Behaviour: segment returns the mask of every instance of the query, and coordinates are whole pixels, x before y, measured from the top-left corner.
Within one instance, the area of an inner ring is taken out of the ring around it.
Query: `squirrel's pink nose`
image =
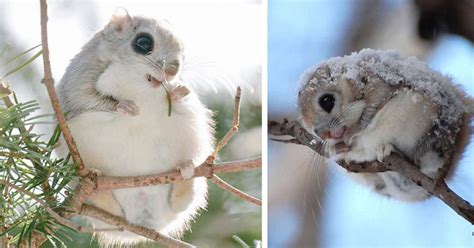
[[[344,136],[345,131],[345,127],[338,127],[340,128],[332,129],[329,131],[330,133],[331,138],[337,139],[342,138],[343,134]]]
[[[345,133],[346,129],[345,127],[339,127],[339,128],[328,130],[321,132],[321,138],[325,140],[328,139],[339,139],[343,137]]]
[[[171,77],[175,76],[178,72],[180,67],[180,62],[178,61],[174,61],[165,65],[164,71],[167,77]]]

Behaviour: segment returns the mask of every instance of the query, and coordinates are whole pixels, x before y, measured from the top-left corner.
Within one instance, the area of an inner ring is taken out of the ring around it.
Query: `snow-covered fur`
[[[149,81],[148,74],[161,81],[167,78],[170,89],[178,88],[174,75],[170,76],[157,69],[155,64],[161,61],[182,61],[182,45],[172,32],[155,20],[139,17],[131,17],[127,15],[114,16],[109,24],[86,44],[83,49],[72,61],[58,87],[61,104],[67,115],[69,126],[86,166],[108,176],[135,176],[156,174],[180,168],[184,177],[192,175],[194,167],[204,162],[206,158],[213,150],[213,124],[211,112],[201,103],[196,94],[180,87],[182,95],[172,97],[172,111],[169,117],[169,104],[164,86]],[[179,236],[186,227],[188,223],[206,204],[207,185],[204,177],[171,184],[100,192],[89,199],[92,204],[125,218],[131,223],[154,229],[166,235]],[[128,246],[146,239],[128,232],[113,231],[98,233],[101,246],[123,245]],[[137,54],[132,47],[132,43],[138,33],[148,32],[156,42],[152,53],[147,55]],[[136,115],[116,111],[117,105],[121,100],[132,102],[138,110]],[[89,219],[96,228],[111,227],[95,219]]]
[[[377,160],[381,161],[395,149],[413,160],[423,173],[434,179],[437,169],[446,166],[451,169],[463,152],[472,134],[470,123],[472,119],[472,100],[450,79],[431,69],[424,63],[413,57],[400,57],[397,52],[366,49],[348,56],[332,58],[309,69],[302,77],[299,98],[300,120],[307,130],[325,139],[332,159],[360,162]],[[396,172],[382,173],[349,173],[352,178],[367,185],[381,194],[405,201],[415,201],[427,198],[429,193],[404,176]],[[332,145],[343,141],[351,147],[347,153],[332,154]]]

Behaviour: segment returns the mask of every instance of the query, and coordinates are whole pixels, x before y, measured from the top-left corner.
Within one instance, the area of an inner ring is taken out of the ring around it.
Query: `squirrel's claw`
[[[377,156],[377,160],[382,163],[385,162],[383,161],[385,157],[389,156],[394,149],[394,147],[390,144],[382,144],[378,146],[376,152]]]

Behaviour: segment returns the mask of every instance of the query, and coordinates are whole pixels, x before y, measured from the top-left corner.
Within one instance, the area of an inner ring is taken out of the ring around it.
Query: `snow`
[[[382,50],[365,49],[342,57],[333,57],[316,65],[305,72],[300,80],[301,88],[322,84],[334,84],[341,78],[355,82],[355,86],[359,91],[363,91],[365,84],[361,78],[369,76],[375,76],[381,79],[386,83],[393,86],[410,88],[420,93],[441,108],[439,119],[447,122],[451,124],[456,123],[454,126],[458,127],[461,116],[471,107],[467,102],[460,100],[466,96],[461,93],[460,86],[453,83],[451,78],[431,69],[423,62],[414,57],[401,57],[397,51],[391,50]]]

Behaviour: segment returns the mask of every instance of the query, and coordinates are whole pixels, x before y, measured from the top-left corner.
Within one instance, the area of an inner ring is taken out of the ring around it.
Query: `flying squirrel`
[[[80,153],[87,167],[107,176],[132,176],[151,175],[178,169],[184,178],[189,180],[168,184],[136,188],[121,189],[99,192],[88,199],[90,203],[114,214],[125,218],[130,223],[154,229],[165,235],[178,236],[187,228],[189,223],[206,204],[207,187],[206,178],[191,178],[195,167],[201,164],[212,153],[214,144],[214,124],[211,111],[207,109],[194,92],[179,82],[178,76],[183,62],[184,52],[183,44],[173,31],[167,22],[143,17],[131,16],[123,9],[119,9],[112,17],[109,23],[90,40],[72,60],[57,88],[61,106],[67,117],[67,121]],[[128,246],[147,239],[126,231],[97,232],[101,246],[124,245]],[[110,228],[111,226],[97,219],[87,218],[97,228]],[[170,103],[173,111],[169,112]]]
[[[401,57],[398,52],[364,49],[348,56],[331,58],[307,70],[300,80],[301,84],[298,94],[299,120],[307,131],[323,139],[331,160],[342,160],[355,162],[382,161],[393,152],[397,152],[413,161],[420,171],[434,179],[439,168],[447,169],[449,178],[463,154],[473,132],[472,122],[474,111],[474,100],[450,79],[431,69],[424,63],[413,57]],[[351,177],[372,189],[379,194],[404,201],[419,201],[430,197],[429,192],[398,172],[389,171],[377,173],[348,173]],[[335,155],[335,145],[339,143],[345,143],[349,150]]]

